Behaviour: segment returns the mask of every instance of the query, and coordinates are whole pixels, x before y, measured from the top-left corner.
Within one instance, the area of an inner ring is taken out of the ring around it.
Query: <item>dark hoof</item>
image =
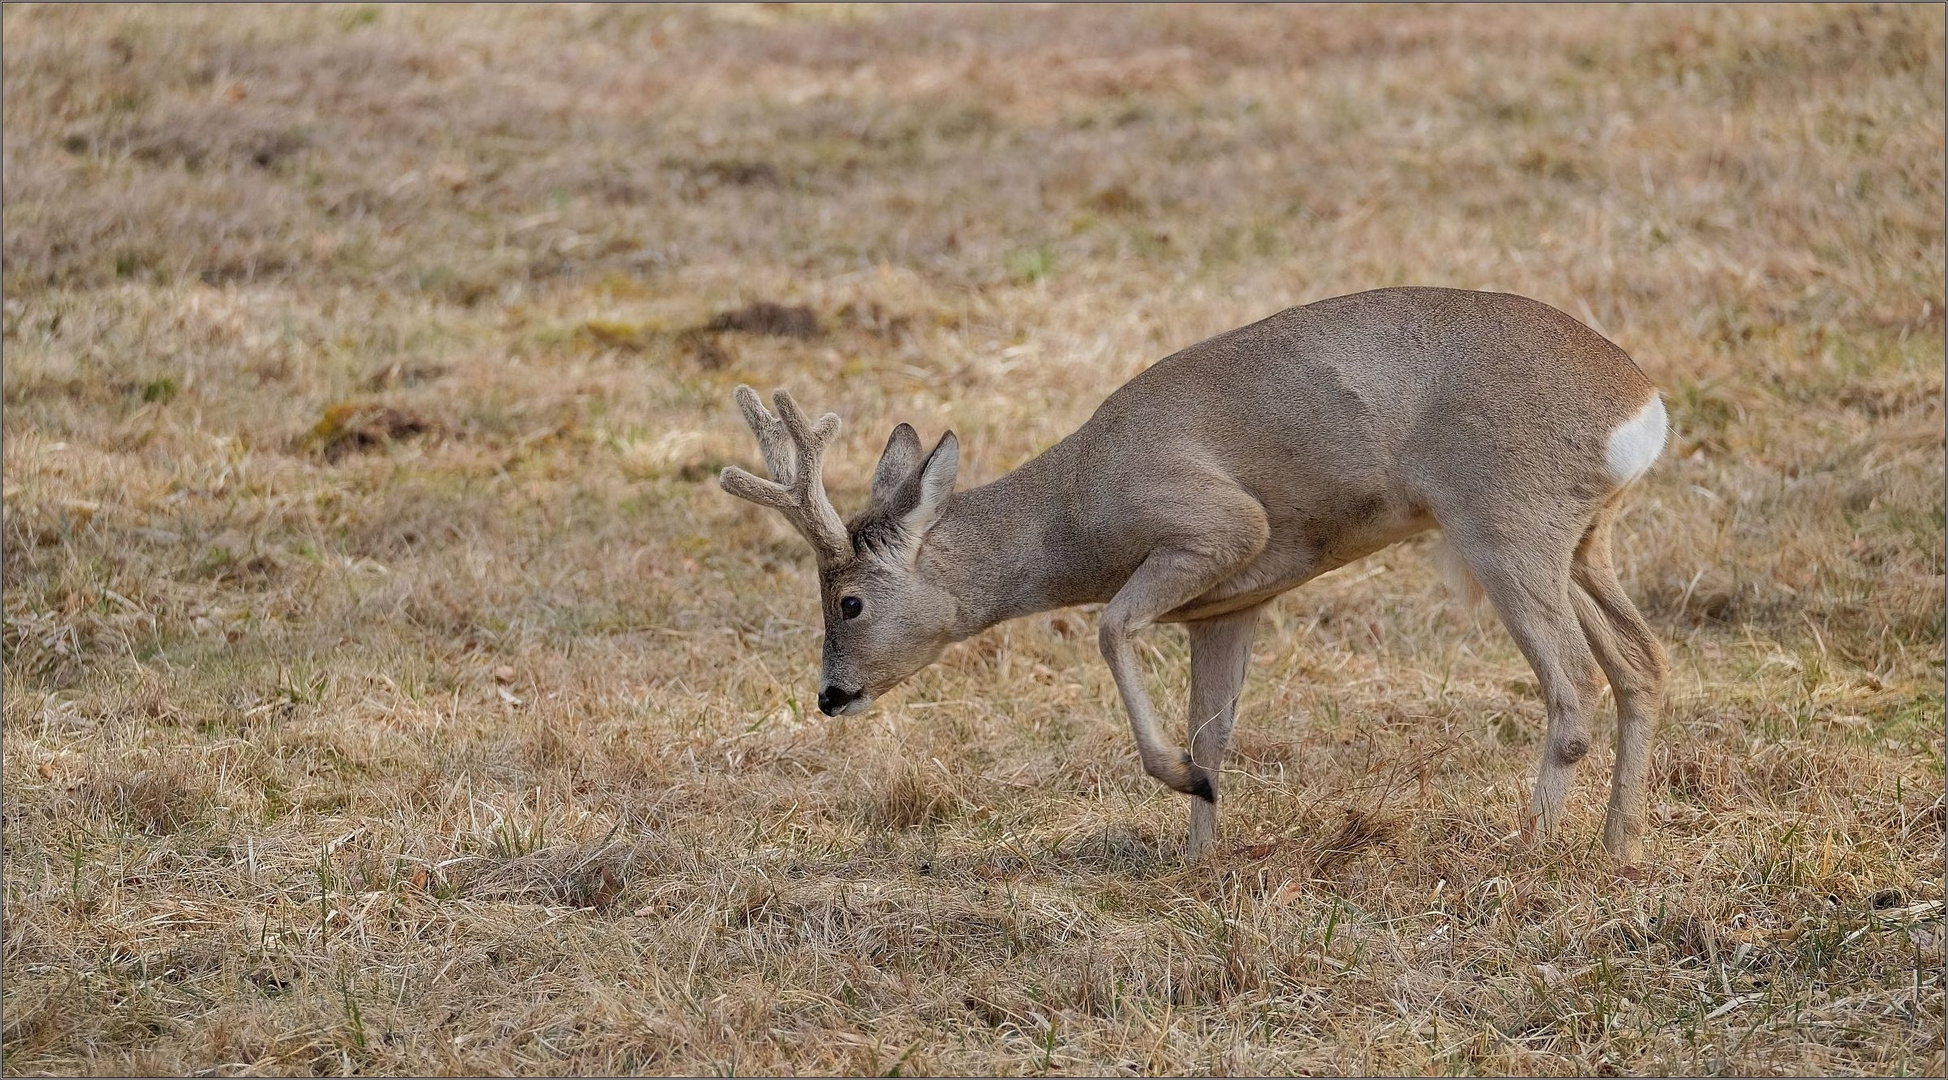
[[[1188,776],[1188,785],[1183,789],[1185,793],[1214,805],[1216,798],[1215,790],[1211,775],[1186,754],[1184,760],[1184,766]]]
[[[1215,803],[1215,785],[1209,772],[1198,765],[1188,753],[1183,753],[1178,760],[1153,766],[1146,764],[1146,772],[1174,791],[1201,799],[1208,803]]]

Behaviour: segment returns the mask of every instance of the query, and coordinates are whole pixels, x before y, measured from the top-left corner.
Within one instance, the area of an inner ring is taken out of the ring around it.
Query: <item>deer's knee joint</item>
[[[1576,733],[1565,737],[1556,743],[1554,749],[1557,760],[1563,765],[1574,765],[1580,762],[1588,753],[1591,743],[1590,737],[1585,733]]]
[[[1106,611],[1102,617],[1099,632],[1099,648],[1106,659],[1114,660],[1115,656],[1124,646],[1129,638],[1130,630],[1127,620],[1120,615],[1112,615]]]
[[[1657,688],[1661,688],[1669,676],[1670,666],[1666,651],[1653,637],[1648,643],[1645,675],[1650,683]]]
[[[1670,669],[1668,658],[1663,648],[1655,639],[1646,635],[1639,639],[1626,640],[1621,645],[1621,678],[1613,681],[1613,685],[1620,681],[1623,685],[1615,687],[1619,693],[1653,692],[1663,686],[1668,677]]]

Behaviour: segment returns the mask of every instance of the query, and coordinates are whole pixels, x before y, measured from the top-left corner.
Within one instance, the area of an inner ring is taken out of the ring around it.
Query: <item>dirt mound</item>
[[[701,328],[716,332],[730,331],[800,339],[814,338],[820,331],[817,315],[811,308],[803,306],[788,306],[766,301],[756,301],[742,308],[718,313]]]

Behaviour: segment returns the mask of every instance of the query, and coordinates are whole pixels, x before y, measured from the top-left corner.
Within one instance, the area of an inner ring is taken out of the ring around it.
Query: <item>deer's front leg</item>
[[[1232,737],[1238,704],[1250,657],[1251,641],[1262,606],[1188,624],[1191,664],[1189,704],[1189,730],[1192,761],[1209,777],[1213,799],[1195,799],[1191,802],[1188,853],[1194,859],[1206,853],[1215,839],[1217,819],[1215,797],[1223,761]]]
[[[1199,548],[1173,547],[1155,549],[1103,610],[1099,642],[1129,716],[1138,751],[1146,772],[1175,790],[1214,803],[1213,777],[1183,750],[1164,741],[1144,686],[1130,637],[1165,614],[1201,596],[1261,551],[1268,531],[1262,510],[1251,500],[1249,512],[1208,523]]]

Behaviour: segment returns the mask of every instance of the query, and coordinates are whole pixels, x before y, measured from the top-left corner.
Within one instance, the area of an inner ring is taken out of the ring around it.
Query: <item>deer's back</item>
[[[1617,485],[1604,469],[1606,438],[1654,396],[1654,388],[1622,350],[1570,316],[1537,301],[1513,295],[1429,288],[1391,288],[1323,300],[1210,338],[1157,362],[1110,396],[1086,426],[1093,474],[1149,505],[1168,500],[1172,484],[1216,472],[1245,486],[1264,503],[1276,523],[1323,529],[1338,521],[1411,516],[1456,487],[1558,486],[1566,497],[1600,498]]]

